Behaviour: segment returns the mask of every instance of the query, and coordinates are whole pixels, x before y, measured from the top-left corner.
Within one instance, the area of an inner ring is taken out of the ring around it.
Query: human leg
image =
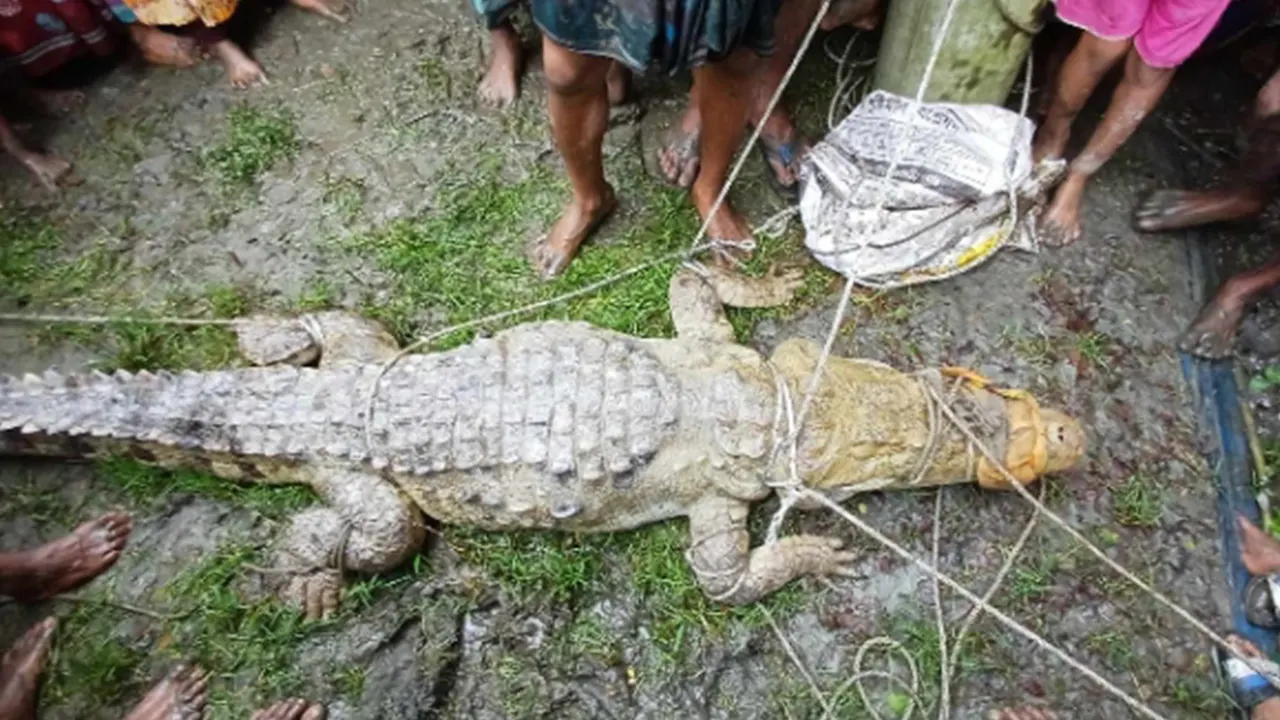
[[[604,177],[602,158],[602,142],[607,129],[609,106],[606,79],[610,63],[608,59],[573,52],[544,37],[543,44],[544,69],[549,89],[548,103],[553,135],[565,163],[572,189],[572,199],[546,236],[533,251],[533,263],[540,276],[547,280],[561,274],[576,254],[579,247],[617,205],[614,191]]]
[[[127,26],[130,39],[146,61],[152,64],[185,68],[195,66],[201,59],[202,52],[198,43],[191,38],[183,37],[162,31],[157,28],[135,22]]]
[[[35,720],[41,671],[52,646],[52,636],[56,626],[55,618],[47,618],[30,629],[6,652],[0,662],[0,720]]]
[[[744,120],[749,107],[751,88],[750,82],[751,72],[758,64],[758,59],[748,51],[739,49],[722,61],[695,68],[695,89],[702,119],[702,129],[699,148],[701,168],[691,188],[692,199],[701,217],[706,220],[725,184],[733,157],[741,142],[745,128]],[[751,229],[726,198],[711,218],[707,232],[708,239],[723,241],[749,241],[752,237]]]
[[[1048,158],[1061,158],[1069,141],[1071,126],[1104,76],[1130,51],[1131,43],[1127,40],[1108,40],[1083,32],[1055,76],[1050,104],[1035,137],[1033,151],[1035,162]]]
[[[478,94],[482,102],[494,107],[505,108],[513,103],[519,92],[519,78],[522,68],[522,54],[519,36],[514,26],[505,21],[490,30],[491,54],[488,68],[478,88]]]
[[[195,24],[190,31],[191,36],[211,53],[222,63],[233,86],[242,89],[267,82],[267,77],[262,67],[247,55],[242,48],[228,37],[221,26],[209,27]]]
[[[44,155],[30,150],[18,137],[5,117],[0,116],[0,144],[6,152],[17,160],[32,173],[39,182],[51,192],[58,192],[58,182],[70,172],[72,166],[66,161],[50,155]]]
[[[1124,75],[1100,124],[1079,156],[1069,164],[1067,175],[1040,222],[1048,243],[1060,245],[1072,242],[1081,234],[1080,211],[1085,187],[1088,181],[1114,154],[1152,110],[1165,91],[1174,74],[1174,68],[1158,68],[1150,65],[1136,52],[1131,49],[1126,58]],[[1066,80],[1066,71],[1064,67],[1064,84]]]
[[[1265,293],[1280,283],[1280,254],[1276,254],[1262,266],[1233,276],[1227,280],[1200,312],[1178,343],[1179,350],[1206,358],[1222,358],[1231,354],[1235,335],[1247,311]]]

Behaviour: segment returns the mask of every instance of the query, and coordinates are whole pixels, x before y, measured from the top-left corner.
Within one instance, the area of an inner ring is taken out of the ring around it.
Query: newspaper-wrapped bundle
[[[800,213],[806,230],[806,245],[820,263],[867,286],[899,287],[950,277],[980,264],[1006,245],[1034,251],[1034,210],[1065,168],[1061,160],[1032,168],[1031,145],[1035,125],[1018,114],[996,106],[922,103],[914,107],[910,99],[878,90],[864,99],[852,113],[805,157],[801,167]],[[1016,196],[1016,213],[1010,213],[1011,196]]]

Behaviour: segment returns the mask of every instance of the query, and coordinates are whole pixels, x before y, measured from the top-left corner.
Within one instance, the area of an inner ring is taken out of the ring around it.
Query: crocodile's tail
[[[89,458],[123,454],[162,465],[200,468],[235,477],[261,476],[261,458],[287,462],[297,458],[289,446],[312,440],[309,423],[298,423],[299,437],[286,437],[285,429],[297,404],[280,401],[297,388],[301,377],[299,368],[283,367],[197,373],[125,372],[64,375],[54,372],[21,377],[0,376],[0,455],[32,455]]]

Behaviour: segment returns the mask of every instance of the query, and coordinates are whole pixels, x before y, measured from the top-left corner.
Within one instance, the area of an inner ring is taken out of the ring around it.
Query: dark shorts
[[[774,22],[781,0],[530,0],[534,21],[545,36],[564,48],[580,53],[614,59],[641,73],[652,66],[663,72],[674,73],[724,58],[741,46],[763,56],[772,53],[774,46]],[[506,22],[521,0],[472,0],[491,30]]]

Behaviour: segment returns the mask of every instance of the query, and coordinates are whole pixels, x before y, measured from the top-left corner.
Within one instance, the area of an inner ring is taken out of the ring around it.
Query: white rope
[[[848,308],[855,281],[851,274],[844,284],[835,315],[811,377],[787,443],[789,451],[794,455],[798,454],[798,434],[803,425],[828,361]],[[948,33],[959,0],[948,0],[942,24],[938,30],[933,47],[908,113],[908,126],[912,137],[917,127],[916,114],[929,84],[945,39]],[[903,156],[906,141],[896,148],[892,161],[884,174],[884,178],[892,178]],[[883,214],[889,198],[887,193],[881,192],[879,202],[875,210],[876,215]],[[861,181],[848,198],[847,205],[851,206],[866,184]],[[793,472],[789,480],[794,489],[801,484],[798,474]],[[784,501],[778,512],[783,513],[795,503],[794,496],[789,504]]]
[[[1233,645],[1186,610],[1115,561],[1072,527],[1062,518],[1050,510],[1010,473],[1004,465],[976,435],[968,424],[955,414],[954,410],[934,393],[934,398],[940,405],[943,412],[951,421],[995,468],[1014,490],[1033,506],[1037,512],[1061,528],[1109,567],[1180,617],[1197,630],[1233,655],[1248,663],[1266,677],[1276,689],[1280,689],[1280,678],[1272,677],[1267,671],[1271,668],[1251,662],[1251,658],[1238,654]]]
[[[811,376],[797,417],[793,419],[788,411],[789,436],[785,444],[792,456],[789,464],[790,476],[783,485],[780,506],[770,524],[770,541],[776,541],[775,528],[780,527],[787,512],[801,498],[813,499],[827,507],[902,557],[928,572],[934,578],[936,611],[943,653],[942,674],[942,718],[949,718],[949,686],[952,670],[950,655],[946,649],[945,623],[941,612],[940,581],[1007,626],[1056,656],[1144,716],[1154,718],[1162,717],[1141,701],[1131,696],[1067,653],[990,605],[986,598],[980,598],[936,569],[937,529],[935,524],[935,563],[931,566],[874,529],[829,498],[803,485],[798,474],[798,435],[804,424],[846,314],[856,278],[850,275],[844,285],[833,321]],[[955,13],[958,0],[949,0],[928,61],[908,114],[909,138],[916,129],[916,114],[927,89]],[[1195,626],[1234,652],[1225,642],[1187,612],[1161,596],[1089,544],[1099,557],[1154,596],[1160,598]],[[966,425],[965,434],[991,462],[995,463],[1024,497],[1032,501],[1040,513],[1048,510],[1029,493],[978,440]],[[891,180],[900,162],[907,139],[897,149],[884,177]],[[952,409],[929,387],[934,400],[953,423],[961,422]],[[883,214],[888,200],[888,195],[882,192],[875,211],[876,216]],[[1024,89],[1021,116],[1026,114],[1030,93]],[[1058,522],[1079,540],[1088,544],[1079,534],[1058,518]],[[1016,197],[1011,199],[1013,222],[1017,222]],[[850,204],[864,186],[860,183],[848,200]],[[940,496],[934,510],[936,521],[940,521]],[[1025,83],[1029,89],[1032,67],[1028,64]],[[999,575],[989,594],[1004,577]],[[864,705],[871,709],[863,693]],[[830,708],[829,704],[824,698],[823,707]]]
[[[827,497],[800,484],[798,473],[798,437],[845,317],[856,278],[850,277],[845,283],[831,327],[797,415],[791,408],[790,392],[784,380],[789,437],[784,444],[790,452],[790,482],[785,485],[786,494],[769,530],[773,542],[788,508],[801,498],[808,498],[824,506],[933,577],[939,627],[945,629],[941,612],[940,583],[947,586],[975,605],[953,644],[956,649],[979,609],[1058,658],[1148,718],[1162,717],[1051,643],[987,603],[1012,563],[1008,560],[985,597],[980,598],[937,569],[937,529],[935,525],[933,566],[918,558]],[[527,314],[584,296],[663,263],[675,260],[688,260],[701,251],[754,245],[750,242],[719,241],[701,242],[762,132],[765,122],[758,122],[688,249],[646,262],[558,296],[450,326],[418,339],[382,366],[370,389],[365,416],[365,435],[372,455],[372,418],[379,380],[402,356],[452,333]],[[990,452],[936,392],[929,388],[940,408],[1028,502],[1121,575],[1159,601],[1232,654],[1262,672],[1271,665],[1239,654],[1233,646],[1190,614],[1105,555],[1027,491]],[[193,326],[233,326],[245,323],[244,319],[159,318],[2,313],[0,321],[90,324],[130,323]],[[909,129],[916,129],[916,112],[923,99],[954,16],[957,0],[950,0],[909,114]],[[764,118],[774,111],[832,1],[823,1],[784,77],[768,103]],[[889,639],[908,659],[913,681],[909,685],[891,674],[859,669],[868,644],[860,649],[854,675],[840,687],[841,692],[865,677],[880,677],[905,686],[917,707],[923,707],[918,698],[918,676],[913,659],[896,642]],[[825,699],[770,615],[768,619],[824,706],[824,718],[832,713],[832,705]],[[943,680],[946,687],[954,673],[956,655],[947,653],[945,632],[939,632],[944,654]],[[1024,117],[1030,97],[1030,57],[1022,103]],[[901,145],[884,176],[891,179],[902,158]],[[889,197],[882,192],[875,214],[883,213]],[[943,690],[943,713],[949,713],[949,690]],[[1030,521],[1018,543],[1021,547],[1033,526]],[[935,506],[935,522],[940,521],[941,495]],[[841,73],[845,67],[852,40],[841,59]],[[774,218],[789,219],[795,209],[788,209]],[[865,703],[871,709],[862,686],[857,685]],[[1010,197],[1016,223],[1016,197]],[[1264,674],[1278,688],[1280,680]],[[850,197],[849,202],[863,189],[861,184]]]
[[[938,580],[1007,627],[1055,656],[1145,717],[1163,720],[1162,716],[1139,700],[1129,695],[1084,664],[1036,633],[989,604],[947,575],[913,554],[823,494],[802,487],[799,491],[804,497],[820,503],[898,555]]]

